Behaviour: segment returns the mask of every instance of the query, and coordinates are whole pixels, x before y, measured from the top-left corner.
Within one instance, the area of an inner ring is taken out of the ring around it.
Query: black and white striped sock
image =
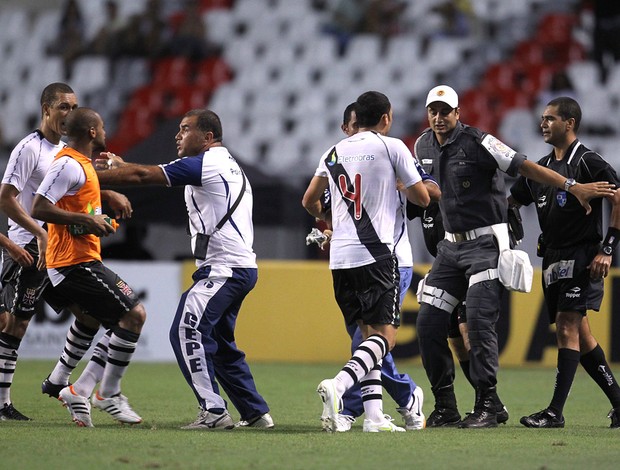
[[[360,344],[349,361],[347,363],[335,377],[337,392],[341,395],[352,386],[357,383],[369,373],[383,358],[387,353],[389,349],[387,340],[382,336],[378,334],[373,334]]]
[[[65,345],[60,357],[54,369],[48,379],[55,384],[68,384],[70,375],[73,371],[79,362],[89,349],[98,330],[89,328],[75,318],[67,333]]]
[[[98,394],[102,397],[107,398],[117,395],[121,392],[121,380],[130,362],[138,342],[139,334],[119,327],[114,329],[110,338],[108,348],[108,356]]]
[[[18,356],[17,351],[19,348],[21,341],[20,339],[9,334],[0,332],[0,409],[5,403],[7,404],[11,403],[10,394],[10,388],[12,384]]]

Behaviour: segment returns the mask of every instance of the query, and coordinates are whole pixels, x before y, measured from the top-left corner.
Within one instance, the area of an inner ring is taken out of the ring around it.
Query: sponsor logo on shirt
[[[367,161],[371,161],[375,160],[375,156],[373,155],[354,155],[352,156],[338,156],[338,163],[362,162]]]
[[[332,166],[336,164],[337,163],[337,159],[335,151],[332,151],[330,155],[328,156],[327,163],[328,166]]]
[[[546,206],[547,202],[546,199],[546,195],[541,195],[543,196],[539,197],[537,205],[538,208],[542,208]]]

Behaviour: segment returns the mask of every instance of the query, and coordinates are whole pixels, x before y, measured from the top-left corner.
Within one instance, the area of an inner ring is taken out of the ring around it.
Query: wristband
[[[608,227],[607,233],[605,238],[603,242],[602,249],[603,253],[607,255],[611,255],[617,246],[620,240],[620,229],[613,227]]]

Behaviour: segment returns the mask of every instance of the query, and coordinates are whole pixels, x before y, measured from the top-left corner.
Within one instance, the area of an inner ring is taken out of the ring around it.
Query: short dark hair
[[[356,112],[356,117],[357,115],[358,106],[356,102],[353,102],[348,105],[345,109],[343,115],[343,125],[348,125],[351,119],[352,112]]]
[[[361,128],[366,127],[372,127],[378,124],[383,115],[389,113],[391,108],[391,104],[387,96],[382,93],[375,91],[368,91],[359,96],[356,101],[357,105],[356,113],[358,126]]]
[[[221,121],[218,115],[213,111],[206,109],[194,109],[187,112],[183,117],[188,117],[197,116],[197,126],[199,130],[206,132],[212,132],[215,141],[222,141],[223,135]]]
[[[80,139],[86,135],[92,127],[96,127],[101,119],[97,113],[97,112],[90,108],[82,107],[76,109],[69,114],[65,122],[65,126],[68,139],[73,140]]]
[[[46,86],[42,92],[40,102],[41,106],[46,104],[50,106],[54,104],[59,94],[74,94],[73,89],[68,85],[64,83],[60,82],[56,82],[50,84]]]
[[[557,107],[558,115],[565,121],[571,118],[575,119],[574,132],[578,131],[582,117],[582,112],[580,106],[577,101],[570,97],[562,96],[551,100],[547,105]]]

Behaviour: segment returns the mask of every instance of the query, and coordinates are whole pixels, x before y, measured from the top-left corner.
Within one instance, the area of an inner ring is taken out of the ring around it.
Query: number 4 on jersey
[[[351,190],[349,190],[350,183],[347,180],[347,175],[341,174],[338,179],[340,190],[344,199],[351,201],[354,205],[354,216],[355,220],[360,220],[362,215],[361,186],[362,181],[361,174],[355,174],[353,184]]]

